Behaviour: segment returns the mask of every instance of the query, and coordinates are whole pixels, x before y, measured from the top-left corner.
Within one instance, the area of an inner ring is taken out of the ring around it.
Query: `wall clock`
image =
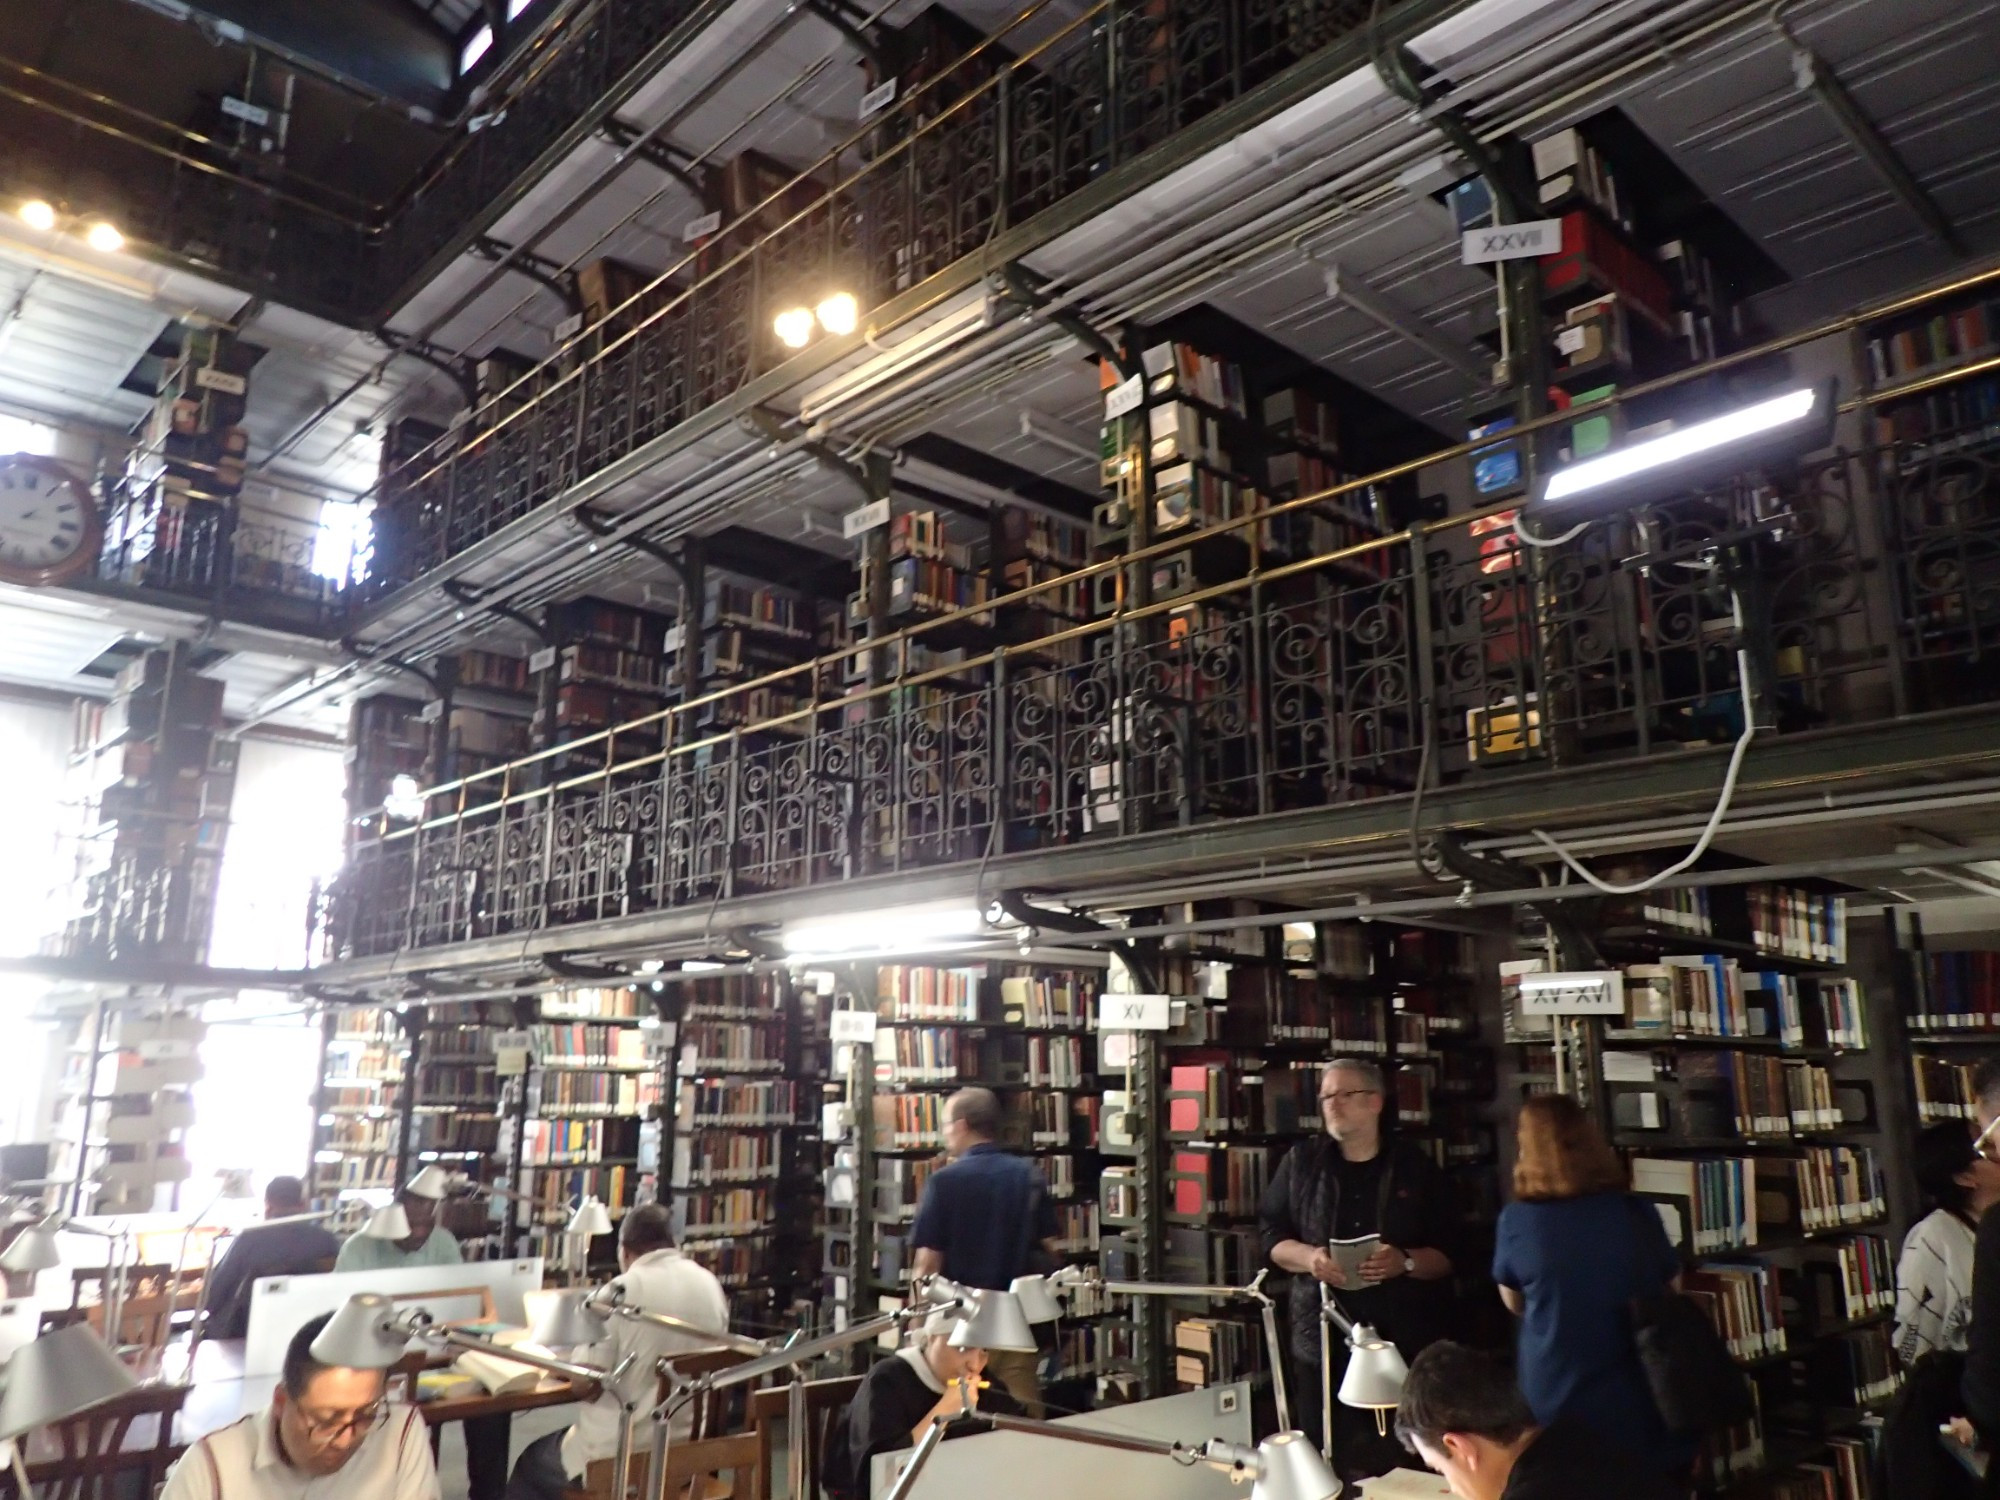
[[[101,513],[88,485],[54,459],[19,453],[0,457],[0,581],[39,588],[65,582],[88,570],[98,557],[103,535]]]

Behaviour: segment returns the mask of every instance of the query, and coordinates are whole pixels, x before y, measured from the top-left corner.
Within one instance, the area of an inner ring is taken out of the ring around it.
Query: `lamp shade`
[[[1030,1324],[1043,1324],[1057,1321],[1061,1315],[1061,1308],[1046,1277],[1038,1275],[1028,1275],[1014,1278],[1008,1291],[1019,1301],[1023,1312]]]
[[[1399,1404],[1408,1372],[1406,1364],[1396,1346],[1363,1325],[1357,1326],[1350,1338],[1350,1351],[1346,1372],[1338,1392],[1338,1399],[1347,1406],[1375,1410],[1392,1410]]]
[[[435,1163],[424,1167],[412,1177],[403,1192],[439,1201],[447,1196],[452,1184],[451,1174]]]
[[[138,1382],[89,1326],[76,1324],[42,1336],[18,1349],[8,1363],[5,1389],[0,1394],[0,1441],[16,1438],[28,1432],[67,1419],[133,1389]]]
[[[1294,1431],[1274,1434],[1258,1445],[1258,1468],[1249,1500],[1329,1500],[1341,1492],[1342,1486],[1318,1450],[1304,1434]]]
[[[394,1241],[398,1241],[411,1237],[412,1231],[407,1215],[400,1202],[392,1202],[372,1214],[361,1232],[366,1238]]]
[[[594,1196],[585,1196],[567,1224],[567,1234],[596,1236],[612,1233],[613,1226],[607,1210],[601,1201]]]
[[[58,1230],[45,1221],[32,1224],[21,1230],[0,1255],[0,1270],[17,1273],[31,1273],[53,1268],[61,1263],[57,1243]]]
[[[962,1314],[949,1340],[953,1348],[1030,1352],[1037,1348],[1032,1328],[1019,1299],[1011,1292],[980,1290],[969,1311]]]
[[[530,1325],[529,1340],[545,1346],[575,1346],[593,1344],[605,1337],[609,1320],[586,1301],[592,1293],[580,1288],[546,1295]]]
[[[386,1369],[400,1360],[409,1342],[409,1334],[396,1326],[397,1310],[391,1299],[379,1293],[356,1293],[340,1306],[310,1346],[311,1356],[321,1364],[354,1369]]]

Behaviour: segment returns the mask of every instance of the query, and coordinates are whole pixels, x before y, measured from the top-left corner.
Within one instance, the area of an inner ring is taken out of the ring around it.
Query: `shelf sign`
[[[1559,253],[1562,249],[1562,221],[1557,218],[1466,230],[1462,236],[1462,263],[1472,265],[1539,257]]]
[[[194,383],[198,388],[213,389],[224,394],[240,396],[247,392],[247,380],[244,376],[209,367],[198,367],[194,373]]]
[[[875,1042],[879,1017],[875,1012],[855,1010],[835,1010],[830,1015],[830,1039],[836,1043],[850,1043],[871,1045]]]
[[[717,232],[721,226],[722,218],[720,211],[711,211],[688,221],[683,228],[682,235],[684,243],[693,243]]]
[[[857,118],[865,119],[891,104],[895,100],[898,80],[892,77],[861,95]]]
[[[269,110],[232,96],[224,96],[220,101],[220,110],[225,115],[259,127],[266,126],[270,123],[271,115]]]
[[[530,673],[540,673],[548,670],[556,664],[557,656],[556,647],[546,646],[535,650],[528,658]]]
[[[1137,409],[1143,400],[1143,382],[1141,376],[1135,374],[1111,389],[1106,395],[1104,413],[1106,420],[1114,419]]]
[[[524,1030],[511,1030],[498,1033],[494,1040],[494,1053],[497,1077],[518,1077],[527,1074],[532,1053],[530,1033]]]
[[[555,325],[553,335],[558,343],[567,342],[581,332],[584,325],[583,315],[579,313],[565,318]]]
[[[1524,1015],[1543,1015],[1622,1016],[1625,1008],[1622,972],[1613,970],[1525,974],[1520,977],[1521,1008]]]
[[[885,496],[848,513],[842,517],[842,532],[845,539],[851,540],[871,530],[887,525],[890,520],[890,500]]]
[[[1172,1028],[1171,999],[1164,995],[1121,995],[1100,995],[1097,1022],[1099,1031],[1164,1031]]]

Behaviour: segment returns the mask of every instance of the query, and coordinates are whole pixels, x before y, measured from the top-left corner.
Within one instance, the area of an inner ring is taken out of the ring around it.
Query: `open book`
[[[1337,1263],[1350,1287],[1358,1287],[1363,1284],[1360,1274],[1360,1265],[1379,1249],[1382,1243],[1379,1233],[1370,1234],[1346,1240],[1328,1240],[1328,1251]]]
[[[540,1385],[544,1372],[530,1365],[480,1351],[467,1350],[460,1353],[453,1364],[453,1370],[459,1374],[473,1378],[491,1395],[501,1395],[532,1391]]]

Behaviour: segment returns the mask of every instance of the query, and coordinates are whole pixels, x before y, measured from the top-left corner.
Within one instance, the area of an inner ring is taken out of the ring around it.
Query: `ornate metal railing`
[[[375,594],[409,582],[743,387],[790,356],[772,328],[776,313],[838,288],[855,294],[865,314],[985,245],[995,233],[1049,206],[1371,20],[1370,0],[1319,0],[1279,7],[1232,0],[1104,0],[1015,58],[1005,48],[1027,14],[951,70],[911,90],[818,164],[740,218],[507,390],[482,404],[463,427],[393,470],[378,496]]]
[[[361,829],[327,911],[328,953],[343,958],[535,930],[886,871],[987,861],[996,853],[1386,795],[1482,776],[1545,770],[1734,739],[1745,711],[1732,615],[1740,600],[1773,734],[1877,722],[1896,715],[2000,698],[2000,419],[1988,418],[1917,440],[1831,453],[1781,476],[1748,476],[1595,525],[1566,546],[1532,550],[1477,524],[1494,509],[1305,559],[1267,551],[1252,519],[1198,542],[1245,576],[845,697],[837,658],[708,696],[431,793],[423,819],[402,825],[378,816]],[[798,706],[762,720],[738,708],[776,688]],[[1004,623],[1031,590],[995,601],[995,625]],[[1346,487],[1295,506],[1338,502]]]

